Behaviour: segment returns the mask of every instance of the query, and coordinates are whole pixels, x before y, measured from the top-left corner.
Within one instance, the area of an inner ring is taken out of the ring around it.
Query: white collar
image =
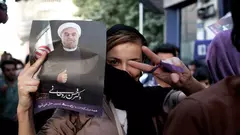
[[[77,49],[77,45],[76,47],[71,49],[67,48],[65,48],[63,47],[64,50],[70,52],[75,51]]]
[[[126,111],[115,108],[118,119],[126,135],[127,133],[127,129],[128,125],[127,127],[128,123],[127,119],[127,115]]]

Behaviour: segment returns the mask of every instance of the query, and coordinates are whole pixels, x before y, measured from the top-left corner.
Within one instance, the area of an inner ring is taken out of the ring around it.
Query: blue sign
[[[211,40],[197,40],[195,41],[194,52],[194,59],[197,60],[205,59],[207,52],[208,45],[211,43]]]

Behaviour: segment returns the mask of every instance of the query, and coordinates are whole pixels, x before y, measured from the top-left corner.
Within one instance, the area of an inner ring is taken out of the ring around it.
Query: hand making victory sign
[[[163,62],[179,67],[183,69],[183,72],[167,72],[161,68],[160,67],[151,73],[159,79],[167,83],[173,87],[175,87],[181,89],[188,94],[193,92],[189,92],[190,87],[192,87],[192,84],[196,85],[200,87],[199,89],[201,89],[203,88],[192,76],[190,71],[183,63],[179,58],[175,57],[164,60]],[[161,61],[160,57],[154,53],[148,48],[144,46],[143,45],[142,50],[152,62],[154,65],[158,65]],[[133,61],[129,61],[129,65],[142,71],[147,72],[151,71],[155,66],[142,63]]]

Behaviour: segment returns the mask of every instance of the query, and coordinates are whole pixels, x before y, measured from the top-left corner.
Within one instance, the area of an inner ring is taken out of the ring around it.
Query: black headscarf
[[[132,27],[124,25],[125,24],[117,24],[113,26],[107,30],[107,38],[108,38],[114,35],[120,31],[126,31],[134,33],[138,35],[142,42],[144,46],[148,46],[147,42],[145,38],[139,31]]]

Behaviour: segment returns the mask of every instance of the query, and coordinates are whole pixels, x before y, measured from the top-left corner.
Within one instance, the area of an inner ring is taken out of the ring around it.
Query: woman
[[[145,88],[137,81],[141,75],[141,69],[146,70],[153,68],[154,67],[138,63],[143,61],[142,50],[142,46],[147,44],[145,38],[134,28],[123,25],[116,25],[107,31],[107,62],[104,94],[106,95],[106,100],[103,101],[104,114],[100,117],[93,117],[61,109],[57,110],[54,114],[43,127],[39,134],[51,134],[86,135],[93,135],[97,134],[108,135],[136,134],[141,135],[157,135],[152,119],[153,116],[161,113],[163,101],[171,89],[163,89],[159,87]],[[32,117],[32,103],[29,92],[36,92],[40,80],[34,80],[34,75],[44,60],[47,55],[44,55],[30,67],[29,63],[19,77],[19,103],[18,107],[19,129],[19,135],[35,134]],[[159,69],[153,74],[158,75],[160,79],[163,79],[170,84],[175,84],[175,86],[181,87],[188,94],[189,94],[202,89],[202,85],[198,83],[195,79],[191,77],[190,72],[178,59],[177,61],[178,65],[183,67],[186,71],[182,74],[176,74],[165,73]],[[157,63],[160,61],[156,55],[152,53],[149,49],[143,47],[143,50],[151,60]],[[160,73],[164,76],[159,76],[159,74]],[[130,61],[136,61],[134,62],[128,62]],[[173,58],[171,61],[174,62]],[[147,107],[143,105],[148,105]]]

